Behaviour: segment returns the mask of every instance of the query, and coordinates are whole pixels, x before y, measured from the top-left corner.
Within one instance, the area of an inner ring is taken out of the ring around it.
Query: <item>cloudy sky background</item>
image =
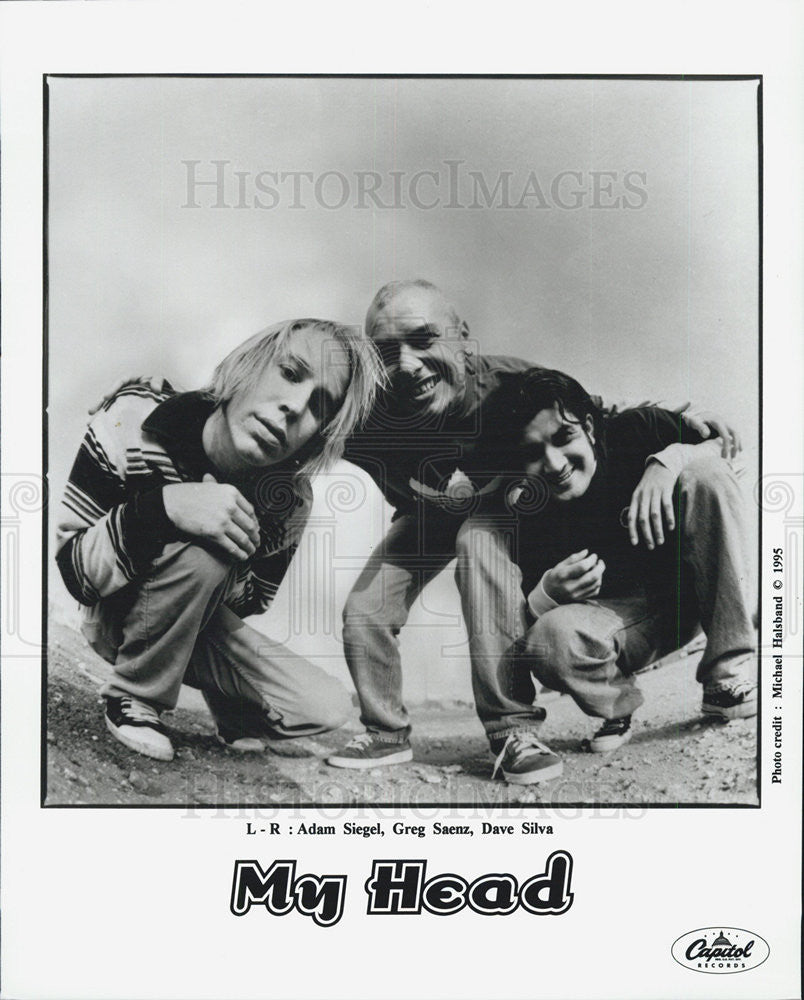
[[[567,370],[606,399],[695,400],[731,418],[745,435],[748,461],[756,461],[758,323],[756,82],[716,81],[161,79],[51,79],[49,95],[49,239],[50,489],[59,496],[85,423],[85,409],[122,374],[163,373],[188,389],[201,385],[225,352],[254,331],[279,319],[310,315],[359,324],[377,287],[394,278],[425,276],[448,291],[486,353],[508,353]],[[345,478],[353,494],[335,522],[323,487],[319,492],[320,525],[263,628],[346,674],[338,642],[340,605],[366,553],[381,534],[387,513],[367,479],[343,466],[329,484]],[[428,591],[403,640],[411,699],[468,692],[464,639],[453,583],[445,576]],[[529,197],[522,208],[486,207],[472,186],[470,171],[480,174],[490,192],[503,174],[515,205],[533,174],[545,198]],[[276,197],[258,191],[256,177],[263,173],[310,172],[294,199],[292,177],[275,183]],[[198,161],[197,180],[214,179],[216,160],[223,162],[223,208],[212,185],[188,191],[188,161]],[[403,207],[381,208],[359,190],[369,173],[379,175],[379,199],[390,204],[399,183]],[[420,663],[436,641],[442,650],[443,671],[423,670]],[[593,171],[617,174],[606,180],[595,207]],[[458,189],[450,190],[448,161],[460,161]],[[426,209],[412,204],[410,183],[419,170],[418,194]],[[66,607],[61,581],[53,580],[53,599]],[[622,179],[637,172],[631,183],[645,194],[627,194]]]

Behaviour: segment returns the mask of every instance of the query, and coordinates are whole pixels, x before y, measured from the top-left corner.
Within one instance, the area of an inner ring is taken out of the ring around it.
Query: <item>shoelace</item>
[[[621,718],[606,720],[598,732],[599,735],[620,734],[626,732],[630,727],[630,719]]]
[[[750,693],[755,689],[755,684],[750,681],[725,681],[715,685],[710,689],[712,694],[727,693],[731,694],[736,697],[739,697]]]
[[[362,749],[368,746],[372,743],[372,736],[367,732],[365,732],[356,736],[351,740],[350,740],[345,749]]]
[[[159,724],[159,716],[155,709],[144,703],[135,701],[124,696],[121,700],[121,707],[124,714],[133,720],[148,723]]]
[[[502,762],[510,746],[515,757],[528,748],[534,748],[545,754],[552,754],[551,750],[537,738],[535,733],[531,731],[525,731],[510,734],[497,757],[492,774],[493,781],[501,767]]]

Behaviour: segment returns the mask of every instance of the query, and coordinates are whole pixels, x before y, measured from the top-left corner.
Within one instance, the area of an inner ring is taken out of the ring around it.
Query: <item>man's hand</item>
[[[712,411],[696,409],[689,402],[676,411],[690,428],[699,433],[704,440],[712,438],[719,438],[721,442],[721,455],[723,459],[734,458],[742,449],[742,443],[739,433],[723,419]]]
[[[128,376],[118,380],[102,398],[99,402],[88,410],[88,414],[92,416],[110,402],[119,391],[129,385],[143,385],[158,393],[163,390],[165,381],[162,377],[154,376]]]
[[[605,569],[605,563],[594,554],[589,554],[586,549],[569,556],[547,572],[542,580],[545,591],[550,598],[560,604],[580,601],[594,597],[600,590]]]
[[[205,475],[202,483],[173,484],[163,487],[163,499],[167,516],[179,530],[217,548],[233,559],[243,561],[251,557],[255,552],[260,540],[259,528],[253,507],[233,485],[220,484],[210,475]]]
[[[665,531],[672,532],[675,526],[673,491],[678,477],[658,461],[650,461],[633,493],[628,511],[627,524],[631,544],[635,546],[639,544],[640,534],[649,550],[653,550],[655,546],[665,544]]]

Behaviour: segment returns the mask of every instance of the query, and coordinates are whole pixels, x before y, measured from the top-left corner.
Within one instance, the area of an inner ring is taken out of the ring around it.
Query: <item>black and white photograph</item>
[[[787,1000],[800,996],[802,663],[804,629],[801,266],[804,77],[796,48],[803,12],[792,3],[641,6],[629,0],[559,7],[508,0],[487,9],[412,1],[398,12],[364,4],[79,3],[0,5],[1,472],[0,479],[0,998],[11,1000],[529,1000]]]
[[[47,80],[48,485],[52,503],[48,632],[46,805],[600,803],[757,805],[757,506],[759,410],[759,79],[52,77]]]

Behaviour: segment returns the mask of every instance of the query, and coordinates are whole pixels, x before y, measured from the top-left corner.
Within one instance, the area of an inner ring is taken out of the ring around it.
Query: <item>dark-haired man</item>
[[[524,474],[524,486],[510,503],[509,533],[487,519],[466,521],[460,543],[467,584],[467,608],[473,627],[500,636],[488,587],[475,578],[481,561],[484,573],[515,574],[528,600],[532,625],[510,651],[512,670],[533,671],[542,684],[570,694],[583,711],[604,721],[589,743],[592,752],[613,750],[629,739],[631,716],[644,703],[633,673],[688,641],[702,624],[707,642],[696,676],[703,687],[703,713],[727,720],[756,714],[755,639],[749,600],[745,514],[740,488],[728,464],[694,430],[679,424],[675,415],[658,408],[638,408],[604,418],[588,393],[574,380],[560,372],[533,369],[520,378],[505,419],[513,443],[506,460]],[[691,460],[679,473],[663,470],[676,484],[677,511],[665,510],[667,536],[659,518],[657,544],[642,545],[628,523],[634,490],[658,451],[677,441],[696,446]],[[533,735],[532,743],[542,765],[524,773],[509,769],[505,748],[501,748],[499,764],[507,780],[527,784],[560,774],[560,759]]]

